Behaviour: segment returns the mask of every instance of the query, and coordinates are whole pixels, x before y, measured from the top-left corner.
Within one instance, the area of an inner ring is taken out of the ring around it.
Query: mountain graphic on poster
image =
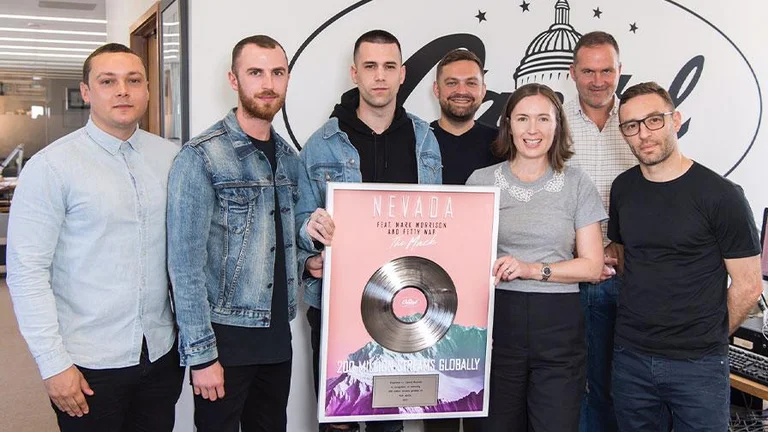
[[[449,365],[452,359],[462,359],[470,357],[479,352],[483,352],[486,345],[486,330],[475,327],[468,327],[453,325],[443,338],[435,345],[419,352],[404,354],[391,351],[374,342],[370,342],[347,357],[353,365],[385,363],[394,364],[398,362],[424,362],[433,361],[437,370],[423,372],[429,374],[440,374],[438,401],[437,405],[422,407],[380,408],[372,409],[373,390],[372,385],[374,375],[383,375],[353,366],[349,371],[328,379],[326,387],[326,412],[330,415],[356,415],[360,414],[373,415],[404,413],[477,411],[482,409],[485,363],[485,358],[480,358],[476,368],[468,370],[440,370],[440,365]]]

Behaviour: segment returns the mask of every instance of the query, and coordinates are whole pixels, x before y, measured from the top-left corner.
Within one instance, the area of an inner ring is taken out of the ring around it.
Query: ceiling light
[[[102,41],[89,41],[71,40],[49,39],[27,38],[0,37],[0,41],[9,42],[24,42],[62,44],[73,44],[90,45],[99,46],[105,43]]]
[[[107,36],[107,32],[90,32],[80,31],[58,30],[36,29],[26,29],[16,28],[0,27],[0,31],[17,32],[47,33],[52,34],[65,34],[78,35],[101,36]]]
[[[0,49],[25,49],[32,50],[53,51],[76,52],[83,52],[90,53],[94,50],[86,48],[77,48],[55,47],[49,47],[27,46],[5,45],[0,45]]]
[[[92,11],[98,6],[94,3],[88,3],[60,1],[48,1],[40,0],[37,5],[41,8],[61,9],[68,10]]]
[[[45,53],[23,52],[4,52],[0,51],[0,56],[8,56],[12,57],[17,56],[24,56],[45,57],[49,57],[58,58],[56,57],[65,58],[76,58],[83,59],[87,58],[87,55],[73,54],[63,54]]]
[[[0,18],[12,19],[35,20],[47,21],[68,22],[78,23],[101,24],[106,24],[107,20],[93,19],[70,18],[60,17],[42,16],[26,15],[22,15],[0,14]]]

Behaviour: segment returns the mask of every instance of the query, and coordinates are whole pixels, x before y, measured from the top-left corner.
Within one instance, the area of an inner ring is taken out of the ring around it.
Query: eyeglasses
[[[619,128],[622,134],[626,137],[637,135],[640,131],[640,123],[643,123],[647,129],[652,131],[660,129],[665,126],[665,116],[673,114],[674,112],[668,112],[650,115],[640,120],[632,120],[619,124]]]

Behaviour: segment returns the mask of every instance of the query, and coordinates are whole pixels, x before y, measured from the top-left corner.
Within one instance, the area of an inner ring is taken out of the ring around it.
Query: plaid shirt
[[[572,166],[578,167],[585,171],[595,183],[607,212],[609,207],[610,190],[613,180],[620,174],[638,163],[619,130],[618,108],[619,104],[618,98],[614,94],[614,101],[609,118],[601,132],[597,125],[583,113],[578,98],[564,104],[564,109],[573,142],[574,155],[567,163]],[[604,244],[608,244],[607,234],[607,221],[601,223]]]

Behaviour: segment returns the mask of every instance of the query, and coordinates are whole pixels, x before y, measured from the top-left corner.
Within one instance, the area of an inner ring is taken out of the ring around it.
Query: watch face
[[[551,269],[548,264],[545,263],[541,271],[542,277],[542,281],[547,281],[548,279],[551,275]]]

